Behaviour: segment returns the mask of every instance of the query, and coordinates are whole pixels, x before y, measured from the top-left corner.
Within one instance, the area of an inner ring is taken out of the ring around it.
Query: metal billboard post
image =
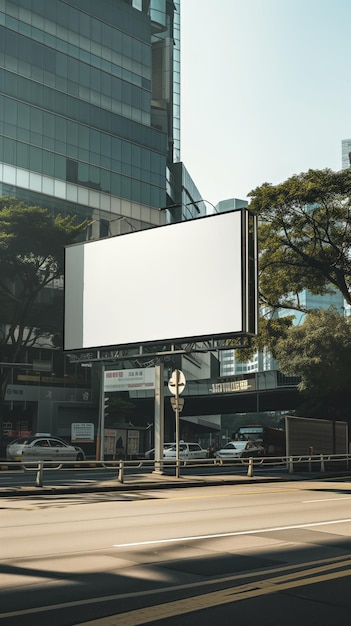
[[[155,366],[155,414],[154,433],[155,455],[155,461],[154,472],[158,473],[162,473],[163,469],[163,460],[164,434],[164,366],[163,362],[161,362]]]
[[[99,419],[97,432],[96,443],[96,460],[103,460],[104,456],[104,433],[105,411],[105,367],[103,363],[101,366],[100,395],[99,410]]]

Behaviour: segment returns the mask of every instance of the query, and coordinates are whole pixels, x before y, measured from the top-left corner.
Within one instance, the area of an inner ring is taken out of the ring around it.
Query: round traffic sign
[[[172,373],[170,380],[169,378],[168,387],[170,392],[174,395],[182,393],[184,389],[186,384],[186,380],[184,374],[181,370],[174,370]]]

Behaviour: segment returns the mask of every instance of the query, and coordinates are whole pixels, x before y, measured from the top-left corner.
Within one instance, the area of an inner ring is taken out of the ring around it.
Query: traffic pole
[[[175,395],[176,403],[175,417],[176,437],[176,478],[180,478],[180,470],[179,447],[179,371],[177,368],[176,373],[176,386],[175,391],[176,391]]]

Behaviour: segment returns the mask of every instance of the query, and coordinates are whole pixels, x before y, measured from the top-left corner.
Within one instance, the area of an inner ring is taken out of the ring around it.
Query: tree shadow
[[[351,609],[349,589],[351,573],[351,538],[342,538],[338,535],[306,529],[291,529],[270,533],[269,537],[284,542],[279,548],[267,546],[259,550],[240,548],[242,538],[198,539],[173,545],[156,544],[145,548],[117,548],[98,552],[99,558],[108,558],[110,571],[79,571],[79,558],[85,568],[87,554],[76,555],[75,571],[59,571],[55,569],[55,559],[62,561],[62,556],[52,557],[53,569],[36,567],[37,558],[25,558],[30,565],[0,563],[0,576],[14,577],[14,587],[9,586],[0,593],[0,623],[5,626],[31,626],[39,622],[47,626],[69,626],[111,615],[117,615],[113,623],[118,626],[118,615],[123,615],[123,624],[143,624],[134,620],[134,611],[153,607],[165,612],[163,617],[147,623],[170,626],[201,625],[212,624],[215,619],[223,626],[234,624],[255,626],[258,620],[261,626],[296,626],[299,620],[303,626],[341,624]],[[179,603],[179,616],[175,604],[170,615],[166,612],[169,603]],[[313,609],[313,615],[301,617],[307,606]],[[256,537],[267,540],[267,536],[257,530]],[[184,609],[184,599],[190,600]],[[129,611],[131,621],[124,615]]]

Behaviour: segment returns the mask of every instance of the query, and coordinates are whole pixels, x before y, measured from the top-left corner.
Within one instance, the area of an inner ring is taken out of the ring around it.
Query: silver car
[[[215,453],[215,457],[223,460],[227,459],[228,460],[240,458],[259,457],[264,456],[264,451],[262,447],[253,442],[249,441],[229,441],[225,446]]]
[[[18,461],[27,462],[43,460],[44,461],[81,461],[85,460],[85,455],[83,451],[80,447],[76,447],[58,438],[45,436],[30,436],[16,439],[7,446],[7,459],[10,461]]]

